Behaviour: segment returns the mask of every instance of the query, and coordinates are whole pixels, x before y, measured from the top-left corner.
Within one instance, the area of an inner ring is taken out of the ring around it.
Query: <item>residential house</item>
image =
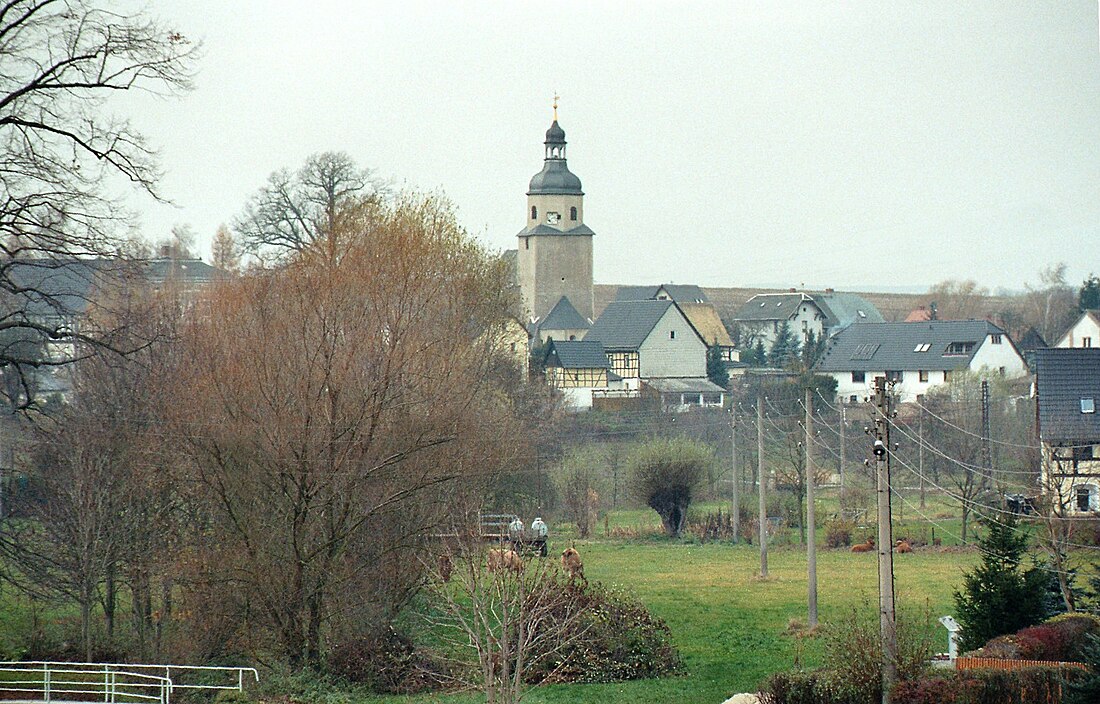
[[[992,371],[1012,379],[1028,373],[1024,361],[1009,336],[999,327],[987,321],[925,321],[927,322],[869,323],[852,325],[833,336],[814,368],[816,372],[834,377],[837,382],[837,396],[842,401],[855,403],[867,400],[872,394],[876,377],[884,377],[895,383],[894,389],[902,401],[911,401],[950,379],[951,375],[966,371]]]
[[[591,325],[591,321],[585,318],[579,313],[566,296],[562,296],[551,310],[543,319],[534,319],[529,327],[531,337],[538,340],[538,344],[544,344],[550,340],[581,340],[587,332]]]
[[[687,404],[700,405],[718,394],[720,400],[726,391],[707,379],[706,368],[707,344],[676,302],[666,299],[662,300],[619,301],[610,303],[585,335],[585,342],[600,342],[612,366],[612,371],[623,379],[626,388],[639,391],[643,384],[648,384],[675,408]]]
[[[710,347],[718,346],[723,360],[730,366],[739,366],[739,354],[734,348],[731,338],[716,309],[702,289],[697,285],[664,284],[656,286],[621,286],[616,292],[615,300],[620,302],[644,300],[673,300]]]
[[[592,407],[594,392],[623,389],[623,379],[611,371],[611,364],[601,344],[594,341],[575,341],[549,340],[544,359],[545,374],[547,382],[562,393],[568,405],[574,409],[587,409]]]
[[[1077,320],[1059,339],[1054,346],[1060,348],[1083,348],[1100,347],[1100,310],[1085,310]]]
[[[1100,348],[1050,348],[1033,351],[1034,388],[1037,399],[1039,433],[1042,457],[1042,488],[1065,513],[1094,512],[1100,510],[1100,415],[1096,412],[1100,401]]]
[[[816,341],[829,337],[857,322],[883,322],[882,316],[874,306],[857,294],[837,293],[831,288],[822,293],[800,292],[792,289],[785,293],[768,293],[755,295],[743,305],[733,317],[733,322],[741,328],[741,348],[746,349],[760,342],[766,351],[770,351],[785,325],[800,343],[804,343],[812,336]]]

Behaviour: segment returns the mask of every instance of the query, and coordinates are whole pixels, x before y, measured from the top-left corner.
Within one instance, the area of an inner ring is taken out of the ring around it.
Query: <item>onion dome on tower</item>
[[[546,133],[545,143],[545,159],[543,169],[531,179],[527,195],[550,194],[583,195],[580,179],[569,170],[566,161],[566,146],[565,133],[558,123],[555,113],[555,119]]]

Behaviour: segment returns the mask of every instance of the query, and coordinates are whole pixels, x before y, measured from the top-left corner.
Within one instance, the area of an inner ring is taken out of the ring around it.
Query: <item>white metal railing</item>
[[[255,682],[259,681],[257,669],[247,667],[236,667],[117,663],[83,663],[35,661],[31,662],[0,662],[0,701],[11,699],[8,693],[38,694],[46,704],[59,699],[78,699],[82,701],[102,701],[106,704],[141,704],[146,701],[169,704],[173,689],[182,689],[243,691],[247,674]]]

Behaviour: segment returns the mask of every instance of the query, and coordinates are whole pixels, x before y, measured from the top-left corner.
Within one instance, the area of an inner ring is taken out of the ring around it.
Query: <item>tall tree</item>
[[[240,237],[242,249],[266,261],[279,261],[294,253],[319,248],[326,251],[330,257],[337,256],[341,247],[338,236],[347,230],[338,226],[338,215],[342,209],[357,201],[379,201],[387,193],[387,186],[372,170],[357,166],[350,156],[342,152],[324,152],[310,156],[295,173],[283,168],[271,174],[266,185],[250,198],[243,211],[234,221],[233,227]]]
[[[511,301],[504,264],[481,249],[457,226],[450,206],[432,197],[407,196],[393,206],[359,202],[338,217],[341,239],[349,244],[336,261],[322,251],[308,250],[285,266],[222,285],[185,332],[178,428],[218,539],[207,546],[203,564],[209,584],[235,584],[291,663],[320,665],[327,636],[372,627],[392,616],[420,581],[413,567],[425,532],[455,520],[454,503],[465,492],[473,491],[514,452],[517,430],[506,396],[491,382],[492,346],[503,337],[487,333],[505,324]]]
[[[722,356],[722,350],[720,346],[716,344],[707,348],[706,360],[707,376],[710,381],[723,388],[727,388],[729,383],[729,376],[727,368]]]
[[[228,227],[222,223],[217,230],[212,245],[212,260],[213,266],[224,271],[236,272],[240,264],[240,259],[235,240]]]
[[[1078,294],[1078,308],[1080,311],[1100,309],[1100,277],[1092,274],[1084,280]]]
[[[683,438],[672,438],[667,440],[654,440],[638,447],[628,460],[631,485],[635,496],[657,512],[668,535],[675,538],[680,536],[686,524],[688,511],[695,492],[706,478],[708,465],[714,461],[713,452],[705,445]]]
[[[123,210],[104,186],[120,179],[156,198],[159,171],[155,154],[141,134],[125,118],[109,113],[108,96],[131,90],[173,92],[189,88],[197,47],[177,32],[144,17],[114,7],[102,8],[90,0],[13,0],[0,7],[0,169],[3,175],[3,196],[0,200],[0,330],[17,329],[44,342],[80,338],[85,342],[98,342],[94,336],[80,334],[68,325],[68,310],[53,316],[43,315],[38,307],[64,308],[55,291],[41,290],[49,270],[78,256],[115,256],[122,245],[115,234]],[[11,347],[0,350],[0,365],[36,366],[41,359],[26,359]]]

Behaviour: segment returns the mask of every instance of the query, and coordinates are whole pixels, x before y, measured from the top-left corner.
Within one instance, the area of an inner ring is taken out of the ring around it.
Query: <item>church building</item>
[[[541,171],[531,178],[527,194],[526,225],[518,234],[517,273],[524,307],[532,329],[537,330],[555,308],[560,310],[567,306],[589,323],[593,317],[593,231],[584,224],[582,182],[567,167],[565,133],[558,123],[555,103],[553,123],[546,132],[544,164]]]

